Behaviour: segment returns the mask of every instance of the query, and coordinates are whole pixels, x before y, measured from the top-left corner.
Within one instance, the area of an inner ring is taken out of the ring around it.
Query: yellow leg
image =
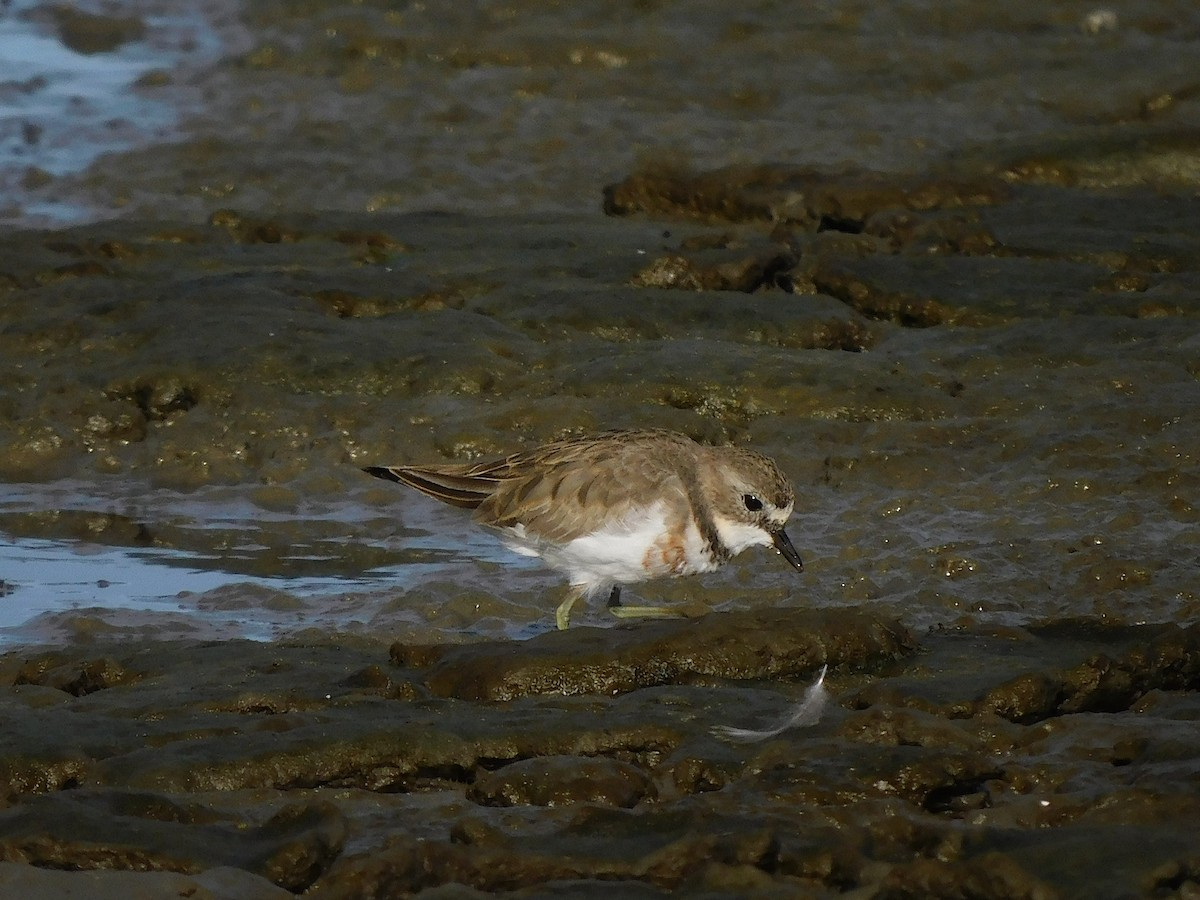
[[[663,607],[641,606],[621,606],[620,601],[620,587],[615,585],[610,594],[607,605],[610,613],[619,618],[660,618],[683,617],[683,613]]]
[[[570,617],[570,613],[573,606],[583,595],[583,588],[573,585],[569,587],[567,596],[558,607],[556,611],[556,622],[558,630],[565,630],[569,627]]]
[[[661,618],[686,617],[685,613],[665,607],[643,606],[619,606],[609,608],[611,614],[619,618]]]

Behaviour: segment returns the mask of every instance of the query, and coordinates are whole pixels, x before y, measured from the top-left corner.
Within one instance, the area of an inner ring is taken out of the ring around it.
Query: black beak
[[[778,552],[791,564],[799,571],[803,571],[803,563],[798,553],[784,530],[781,528],[772,534],[773,543]]]

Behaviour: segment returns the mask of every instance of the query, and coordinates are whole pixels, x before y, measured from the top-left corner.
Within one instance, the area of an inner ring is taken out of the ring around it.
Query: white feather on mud
[[[823,686],[828,666],[824,664],[814,684],[810,685],[801,701],[776,725],[770,728],[761,730],[747,729],[721,725],[713,726],[711,731],[714,736],[733,742],[750,743],[761,741],[774,737],[791,728],[810,727],[819,721],[830,698],[830,692]]]

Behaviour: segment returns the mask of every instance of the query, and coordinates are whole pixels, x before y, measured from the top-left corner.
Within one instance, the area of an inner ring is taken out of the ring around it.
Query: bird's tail
[[[456,469],[419,466],[369,466],[362,469],[370,475],[406,485],[443,502],[463,509],[476,509],[494,491],[497,483],[495,478],[467,473]]]

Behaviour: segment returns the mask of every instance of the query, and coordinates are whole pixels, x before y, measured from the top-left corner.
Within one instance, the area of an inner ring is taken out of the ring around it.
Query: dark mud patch
[[[63,44],[78,53],[87,55],[112,52],[129,42],[142,40],[146,34],[146,25],[140,18],[132,16],[98,15],[64,5],[49,6],[43,13],[54,25]]]
[[[391,665],[374,649],[326,644],[128,643],[86,656],[60,651],[3,657],[5,732],[0,742],[5,809],[0,810],[0,853],[42,868],[148,870],[210,880],[222,872],[318,897],[387,897],[458,883],[483,891],[620,889],[647,897],[666,891],[825,896],[1151,896],[1195,889],[1199,874],[1194,842],[1183,838],[1200,812],[1197,769],[1200,631],[1169,625],[1113,628],[1093,621],[1033,630],[936,632],[890,644],[878,636],[901,632],[864,612],[845,617],[792,615],[794,638],[776,613],[715,615],[699,622],[656,622],[651,629],[575,629],[537,641],[394,651]],[[713,724],[760,725],[794,703],[813,674],[786,647],[803,643],[834,664],[828,681],[836,701],[819,724],[752,745],[724,743],[711,734]],[[606,638],[614,660],[629,659],[638,646],[659,646],[665,660],[711,658],[718,632],[737,642],[726,669],[666,667],[646,682],[601,686],[595,674]],[[538,682],[504,700],[458,699],[438,687],[451,666],[464,673],[538,668],[553,650],[561,688]],[[79,692],[70,672],[136,672]],[[1016,690],[1025,680],[1077,686],[1054,692]],[[1081,689],[1118,670],[1120,689]]]

